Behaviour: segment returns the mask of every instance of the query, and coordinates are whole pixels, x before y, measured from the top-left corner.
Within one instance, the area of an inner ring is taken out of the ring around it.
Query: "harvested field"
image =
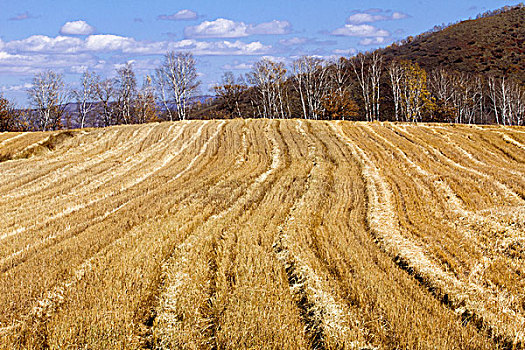
[[[0,134],[0,181],[0,349],[472,349],[525,349],[525,128],[283,120],[232,120],[228,121],[189,121],[66,132]]]

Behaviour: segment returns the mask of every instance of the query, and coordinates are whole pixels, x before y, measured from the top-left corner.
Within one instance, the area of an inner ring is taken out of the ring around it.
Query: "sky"
[[[209,94],[211,87],[219,82],[225,70],[243,74],[249,71],[253,63],[265,57],[289,64],[296,58],[303,55],[313,55],[329,59],[338,56],[348,56],[386,46],[395,41],[427,31],[435,26],[467,19],[485,11],[519,3],[519,1],[479,0],[421,0],[401,1],[372,0],[364,1],[342,0],[289,0],[251,1],[222,0],[218,1],[152,0],[146,1],[124,0],[103,1],[97,0],[0,0],[0,93],[20,106],[28,106],[26,93],[35,74],[45,70],[52,70],[62,73],[67,84],[74,88],[79,82],[82,72],[88,69],[106,77],[114,77],[116,69],[131,60],[139,82],[159,65],[166,51],[190,51],[196,56],[201,84],[200,94]]]

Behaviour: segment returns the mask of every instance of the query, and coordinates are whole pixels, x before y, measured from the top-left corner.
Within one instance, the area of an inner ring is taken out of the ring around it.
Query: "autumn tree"
[[[357,116],[358,116],[359,108],[355,101],[351,97],[349,90],[336,91],[338,90],[334,90],[324,95],[321,101],[324,111],[325,116],[329,119],[334,120],[340,119],[345,120],[351,120]]]
[[[239,105],[241,101],[243,93],[247,90],[247,86],[242,76],[236,78],[232,72],[225,72],[221,80],[221,83],[213,87],[213,89],[217,97],[222,100],[227,113],[229,117],[234,117],[235,115],[240,118],[243,116],[240,109]]]
[[[433,109],[433,104],[430,93],[427,86],[427,75],[425,70],[421,68],[418,64],[407,61],[401,61],[400,64],[402,72],[400,87],[400,103],[402,114],[404,121],[411,121],[413,122],[422,121],[424,113],[429,112]]]
[[[141,88],[137,93],[136,98],[134,102],[134,123],[145,123],[158,121],[157,112],[156,101],[154,89],[152,85],[152,79],[149,75],[144,78],[143,84]]]
[[[34,76],[32,86],[28,91],[29,100],[34,110],[32,116],[34,122],[37,128],[44,131],[60,129],[62,126],[62,118],[65,113],[65,109],[68,99],[68,93],[65,86],[62,74],[49,70],[44,72],[38,73]]]
[[[15,106],[12,102],[0,95],[0,132],[9,131],[18,131],[21,127],[20,122],[21,124],[21,113]]]
[[[155,70],[155,84],[158,90],[159,96],[166,109],[170,120],[174,119],[170,104],[172,101],[175,105],[175,112],[179,120],[186,120],[188,109],[191,99],[197,91],[200,83],[197,79],[198,77],[196,65],[196,61],[191,53],[187,52],[180,52],[176,53],[172,51],[165,54],[163,63]]]
[[[352,96],[348,65],[348,60],[342,57],[334,61],[330,62],[326,66],[326,74],[327,80],[324,86],[323,96],[321,100],[324,117],[331,119],[353,119],[358,116],[359,108]]]

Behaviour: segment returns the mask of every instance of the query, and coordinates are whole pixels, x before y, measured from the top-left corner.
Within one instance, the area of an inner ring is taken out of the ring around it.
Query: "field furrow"
[[[525,132],[522,128],[428,124],[366,123],[260,119],[256,120],[188,121],[40,133],[0,133],[0,348],[13,349],[277,349],[523,349],[525,344]]]
[[[427,141],[414,139],[407,131],[414,128],[394,126],[395,133],[407,140],[396,140],[396,145],[377,134],[378,126],[374,132],[365,132],[358,136],[360,145],[367,145],[368,154],[356,147],[356,153],[360,155],[366,171],[365,178],[369,179],[370,203],[372,208],[377,207],[377,212],[371,215],[371,227],[378,237],[383,248],[403,265],[411,269],[446,303],[450,305],[463,317],[474,319],[478,326],[503,344],[523,341],[522,327],[525,323],[521,302],[523,296],[519,291],[524,281],[519,277],[524,266],[520,261],[498,253],[492,246],[495,238],[502,229],[512,238],[522,240],[523,231],[499,227],[490,217],[468,210],[472,207],[483,208],[500,205],[504,202],[516,209],[523,205],[520,198],[514,198],[514,203],[508,201],[503,190],[497,195],[496,186],[492,185],[492,191],[479,177],[483,174],[473,169],[461,177],[455,162],[450,161]],[[474,276],[487,273],[478,269],[491,270],[495,264],[501,268],[491,273],[505,274],[498,279],[509,278],[503,286]],[[389,158],[396,162],[397,167],[378,167]],[[370,158],[383,154],[383,160]],[[484,183],[482,187],[475,187],[475,183]],[[387,230],[381,228],[380,223],[386,224]],[[477,177],[474,182],[471,178],[474,173]],[[501,263],[507,265],[502,272]],[[466,186],[478,192],[469,191]],[[364,133],[368,140],[363,139]],[[382,142],[382,148],[377,148]]]

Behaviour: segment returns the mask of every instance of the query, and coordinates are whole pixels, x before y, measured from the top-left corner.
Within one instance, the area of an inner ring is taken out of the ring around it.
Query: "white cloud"
[[[72,55],[66,54],[52,54],[44,53],[40,54],[31,52],[23,54],[13,54],[0,51],[0,73],[16,75],[24,75],[33,74],[41,71],[45,69],[53,69],[62,72],[76,72],[71,67],[82,65],[87,65],[93,67],[98,62],[92,55],[86,54],[76,54]]]
[[[188,39],[177,41],[140,41],[133,38],[114,35],[92,35],[85,38],[78,38],[62,36],[52,37],[38,35],[23,39],[5,42],[0,39],[0,76],[6,75],[29,76],[46,69],[51,69],[58,72],[78,74],[87,68],[110,74],[113,70],[113,65],[118,62],[122,62],[122,56],[132,57],[137,59],[135,67],[138,71],[150,71],[157,66],[161,55],[168,51],[188,51],[197,56],[211,55],[236,56],[258,56],[270,54],[273,50],[272,45],[266,45],[258,41],[248,42],[223,40],[211,42]],[[158,56],[151,58],[136,58],[143,55]]]
[[[167,15],[163,14],[158,16],[157,18],[161,20],[171,20],[175,21],[180,20],[194,20],[198,18],[198,14],[195,12],[191,10],[187,9],[183,9],[174,14],[170,15]]]
[[[291,24],[287,21],[282,21],[274,20],[270,22],[261,23],[255,25],[242,22],[237,22],[223,18],[219,18],[213,21],[205,21],[195,26],[189,26],[185,28],[184,33],[187,38],[232,38],[245,37],[251,35],[273,35],[286,34],[291,31]]]
[[[400,12],[394,12],[391,17],[391,19],[396,20],[407,18],[408,18],[408,15]]]
[[[356,12],[348,17],[346,23],[351,24],[355,24],[372,23],[380,21],[395,20],[403,19],[409,16],[405,14],[400,12],[393,12],[392,14],[390,10],[386,11],[379,9],[370,9],[360,12]]]
[[[74,21],[65,23],[60,30],[60,33],[66,35],[89,35],[94,33],[95,32],[95,28],[91,26],[84,21],[80,20],[76,21]]]
[[[252,68],[253,66],[253,64],[244,62],[234,61],[233,64],[226,64],[221,67],[222,69],[227,70],[248,70]]]
[[[386,38],[384,37],[377,37],[373,38],[365,38],[359,41],[359,44],[362,45],[366,46],[369,45],[377,45],[382,44],[386,42]]]
[[[25,91],[33,86],[29,83],[25,83],[23,84],[15,85],[11,85],[7,86],[5,85],[0,87],[0,91],[5,92],[16,92]]]
[[[255,25],[248,25],[248,34],[253,35],[277,35],[286,34],[290,33],[291,29],[291,24],[287,21],[282,21],[275,20],[259,24]]]
[[[286,65],[291,65],[294,59],[299,57],[290,56],[292,57],[275,56],[269,55],[264,55],[266,56],[262,56],[261,59],[265,59],[270,60],[274,62],[282,63]],[[314,55],[311,56],[314,57]]]
[[[351,48],[349,49],[335,49],[334,48],[333,53],[337,55],[342,55],[346,56],[353,55],[357,53],[357,51],[355,48]]]
[[[186,50],[191,52],[196,55],[260,55],[269,53],[272,48],[270,45],[265,45],[258,41],[246,43],[239,41],[228,41],[204,42],[191,39],[186,39],[178,41],[138,41],[134,38],[105,34],[99,35],[91,35],[84,39],[60,36],[54,38],[41,35],[32,36],[26,39],[4,43],[0,43],[7,52],[18,53],[76,54],[81,53],[114,52],[141,55],[151,55],[162,54],[169,50]]]
[[[9,51],[17,53],[22,52],[27,52],[50,53],[54,52],[59,53],[75,53],[80,51],[84,44],[84,40],[77,38],[62,36],[58,36],[54,38],[42,35],[35,35],[21,40],[16,40],[5,43],[5,49]]]
[[[382,15],[375,15],[368,13],[357,13],[348,17],[347,22],[348,23],[357,24],[370,23],[385,20],[387,19],[387,17]]]
[[[329,40],[319,40],[314,38],[298,37],[293,37],[291,38],[283,39],[279,41],[279,44],[285,46],[299,46],[306,45],[325,46],[329,45],[328,46],[337,44],[337,41]]]
[[[346,24],[344,27],[338,28],[331,32],[332,35],[341,36],[366,37],[386,37],[390,35],[390,33],[384,29],[380,29],[372,25],[366,24],[356,25],[350,24]]]
[[[280,44],[286,46],[295,46],[304,44],[308,42],[309,41],[307,38],[301,37],[292,37],[294,38],[283,39],[279,41]]]
[[[184,33],[186,37],[195,38],[231,38],[248,36],[247,31],[248,26],[243,22],[234,22],[234,21],[222,18],[219,18],[214,21],[205,21],[196,26],[189,26],[185,28]]]
[[[106,52],[119,51],[123,53],[144,54],[159,54],[165,52],[166,42],[149,42],[137,41],[133,38],[114,35],[105,34],[103,35],[92,35],[86,38],[83,49],[84,51],[93,52]]]
[[[232,42],[228,41],[210,42],[203,42],[191,40],[191,43],[186,44],[186,49],[191,50],[192,53],[196,55],[262,55],[270,52],[272,47],[268,45],[265,45],[260,42],[254,42],[246,43],[239,41]],[[176,43],[174,49],[180,49],[179,45]],[[179,43],[183,44],[184,40]]]

